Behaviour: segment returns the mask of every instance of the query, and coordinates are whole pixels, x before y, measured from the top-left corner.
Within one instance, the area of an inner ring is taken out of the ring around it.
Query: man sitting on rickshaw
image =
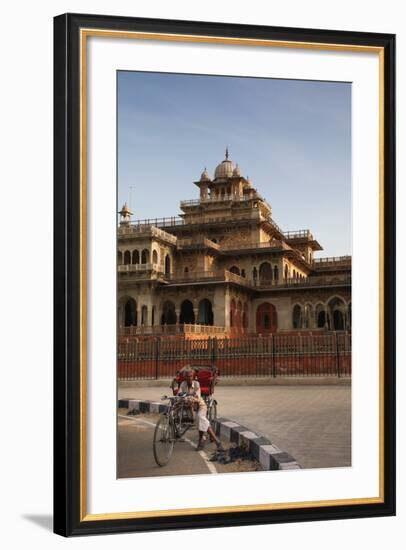
[[[207,406],[201,395],[201,390],[199,381],[194,378],[194,371],[190,368],[183,369],[184,380],[180,384],[178,392],[180,394],[186,394],[192,408],[197,413],[195,418],[199,434],[199,441],[196,450],[198,451],[204,448],[207,438],[208,433],[215,443],[219,451],[224,450],[219,439],[210,425],[210,423],[207,417]]]

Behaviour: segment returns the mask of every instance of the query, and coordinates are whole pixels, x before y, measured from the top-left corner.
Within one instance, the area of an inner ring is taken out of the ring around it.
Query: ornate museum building
[[[178,333],[200,335],[266,334],[276,332],[342,330],[351,330],[351,256],[316,259],[315,254],[323,248],[309,230],[283,231],[273,220],[271,207],[230,159],[227,149],[225,158],[216,168],[212,180],[206,168],[195,185],[200,189],[200,197],[195,200],[185,200],[180,203],[181,216],[149,220],[132,221],[132,213],[126,204],[121,208],[118,232],[118,325],[121,334],[169,334]]]

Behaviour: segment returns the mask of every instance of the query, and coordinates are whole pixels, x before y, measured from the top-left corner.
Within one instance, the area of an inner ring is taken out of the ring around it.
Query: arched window
[[[124,306],[124,326],[127,327],[132,326],[136,326],[137,324],[137,307],[136,303],[134,299],[130,298],[131,299],[128,299]]]
[[[255,266],[253,269],[253,280],[256,281],[257,279],[257,269]]]
[[[284,278],[287,280],[289,276],[289,269],[287,264],[285,264],[284,273]]]
[[[212,304],[208,299],[204,299],[199,302],[198,315],[197,323],[199,324],[212,326],[214,321],[213,316]]]
[[[194,324],[195,322],[195,316],[192,302],[188,300],[184,300],[181,305],[181,307],[179,321],[180,324]]]
[[[134,250],[132,254],[132,263],[135,264],[139,264],[139,252],[138,250]]]
[[[276,264],[274,267],[274,279],[277,283],[279,279],[279,272],[278,267]]]
[[[119,249],[117,256],[117,264],[120,265],[122,264],[123,260],[123,255],[121,251]]]
[[[156,250],[154,249],[152,253],[152,263],[154,264],[158,264],[158,254]]]
[[[245,269],[242,269],[241,272],[241,277],[245,278],[246,276]]]
[[[345,306],[344,301],[338,297],[334,297],[329,301],[328,306],[328,314],[330,321],[331,329],[337,331],[344,330],[345,326],[344,322]]]
[[[143,305],[141,311],[141,325],[145,326],[146,324],[147,326],[147,321],[148,311],[147,306]]]
[[[325,328],[326,324],[326,313],[324,309],[321,310],[317,312],[317,328]]]
[[[292,325],[294,329],[298,329],[302,328],[302,309],[300,305],[296,304],[293,308],[292,315]]]
[[[149,263],[149,251],[148,249],[144,249],[141,254],[141,262],[142,264],[146,264]]]
[[[164,325],[172,325],[176,324],[177,319],[176,316],[175,306],[173,302],[169,301],[166,301],[163,305],[162,311],[161,324]]]
[[[229,270],[230,272],[235,274],[240,275],[240,270],[238,266],[233,265]]]
[[[265,302],[258,306],[256,316],[256,321],[257,333],[262,334],[268,334],[276,331],[278,322],[277,313],[275,306],[271,303]]]
[[[154,326],[155,326],[155,317],[156,307],[154,306],[152,307],[151,318],[151,325]]]
[[[167,254],[165,257],[165,273],[166,275],[170,275],[171,271],[171,260],[169,255]]]
[[[270,283],[272,280],[272,268],[270,263],[266,262],[265,262],[260,265],[259,270],[259,278],[261,283]]]
[[[126,250],[124,254],[124,264],[127,265],[131,263],[131,255],[130,251]]]

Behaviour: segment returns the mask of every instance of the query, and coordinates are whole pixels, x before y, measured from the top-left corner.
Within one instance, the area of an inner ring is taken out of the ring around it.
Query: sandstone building
[[[121,208],[118,232],[118,327],[122,334],[154,334],[171,333],[228,335],[302,331],[351,330],[351,256],[317,259],[316,255],[322,248],[309,229],[284,232],[273,220],[271,207],[234,164],[226,151],[225,159],[217,166],[212,180],[206,169],[195,183],[201,193],[199,199],[181,201],[181,216],[150,220],[132,221],[132,214],[126,204]]]

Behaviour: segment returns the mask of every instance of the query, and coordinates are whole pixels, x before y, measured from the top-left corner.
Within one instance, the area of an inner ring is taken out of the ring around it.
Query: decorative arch
[[[229,268],[229,270],[230,272],[238,275],[241,275],[241,272],[239,267],[235,265],[234,265]]]
[[[268,262],[264,262],[260,265],[259,270],[259,279],[261,283],[268,283],[272,281],[272,267],[270,263]]]
[[[176,324],[177,320],[176,312],[174,303],[170,301],[165,301],[162,308],[161,324],[164,325],[172,325]]]
[[[126,327],[133,326],[137,326],[137,305],[136,301],[132,298],[129,298],[124,304],[124,326]]]
[[[122,265],[123,261],[123,255],[122,251],[118,250],[117,257],[117,263],[118,265]]]
[[[199,324],[212,326],[214,321],[212,306],[211,302],[205,298],[199,302],[198,311],[198,316],[197,323]]]
[[[195,316],[192,302],[189,300],[184,300],[181,305],[179,321],[180,324],[194,324],[195,322]]]
[[[330,328],[335,331],[345,330],[345,303],[343,299],[338,296],[334,296],[329,300],[328,305],[328,315],[330,323]]]
[[[264,302],[258,306],[256,316],[256,325],[258,334],[268,334],[273,333],[277,331],[277,323],[278,325],[277,312],[275,307],[272,303]]]
[[[326,307],[324,304],[320,303],[316,305],[315,311],[315,315],[316,327],[319,328],[328,328],[327,316],[327,312]]]
[[[126,250],[124,253],[124,265],[128,265],[131,264],[131,255],[130,251]]]
[[[158,254],[157,250],[154,249],[152,253],[152,263],[154,264],[158,264]]]
[[[136,248],[132,253],[132,263],[135,264],[139,264],[140,262],[140,257],[139,252]]]
[[[297,304],[295,304],[292,310],[292,326],[294,329],[298,329],[302,328],[302,309],[301,305]]]
[[[289,269],[287,264],[285,264],[284,271],[284,276],[285,280],[287,280],[289,276]]]

